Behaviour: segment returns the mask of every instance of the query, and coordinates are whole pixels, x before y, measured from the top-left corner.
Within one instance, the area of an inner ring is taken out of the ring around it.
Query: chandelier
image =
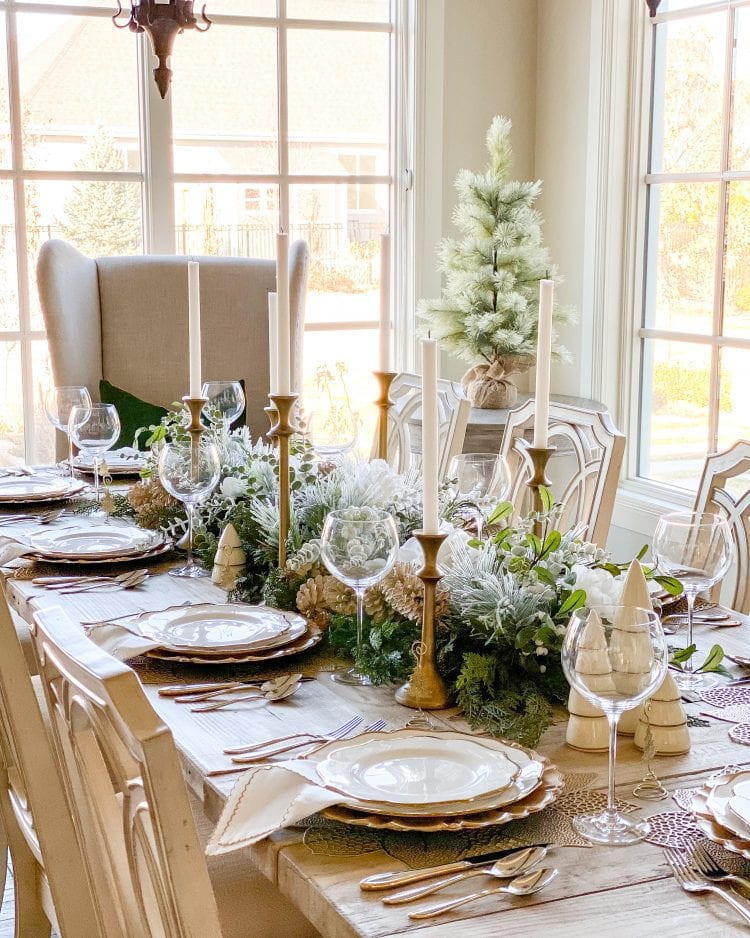
[[[200,26],[193,12],[193,0],[169,0],[165,3],[154,0],[131,0],[130,18],[124,23],[118,23],[117,19],[122,12],[122,3],[118,0],[118,11],[112,18],[115,26],[122,29],[126,28],[137,33],[145,32],[149,35],[153,49],[159,64],[154,70],[155,80],[163,100],[171,82],[172,72],[167,63],[172,53],[175,37],[185,29],[194,28],[201,32],[207,31],[212,22],[205,16],[205,4],[201,12],[201,19],[205,26]]]

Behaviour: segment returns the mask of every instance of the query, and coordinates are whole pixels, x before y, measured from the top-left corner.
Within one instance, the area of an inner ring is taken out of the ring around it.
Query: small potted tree
[[[482,174],[462,169],[454,182],[459,198],[452,218],[464,236],[461,240],[445,238],[439,248],[439,269],[445,276],[445,285],[440,299],[422,300],[419,309],[422,325],[451,353],[472,364],[461,382],[474,407],[501,408],[514,406],[518,391],[510,376],[530,368],[535,358],[538,321],[539,279],[556,276],[541,238],[541,218],[533,206],[541,190],[541,182],[521,182],[508,179],[512,155],[510,143],[511,121],[499,116],[493,119],[486,137],[489,163]],[[572,322],[575,317],[573,309],[555,307],[555,323]],[[568,353],[553,334],[553,356],[568,361]]]

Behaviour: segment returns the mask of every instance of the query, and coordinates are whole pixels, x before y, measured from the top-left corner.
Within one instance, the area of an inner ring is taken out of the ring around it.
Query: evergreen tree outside
[[[461,170],[454,183],[459,197],[452,219],[464,236],[461,240],[446,238],[440,244],[438,269],[446,276],[441,298],[420,301],[419,312],[422,325],[447,351],[472,364],[482,360],[491,365],[510,359],[531,365],[536,353],[538,318],[539,280],[546,277],[558,280],[541,236],[541,217],[533,206],[541,190],[541,182],[519,182],[507,178],[513,155],[509,140],[512,125],[509,119],[498,116],[493,119],[486,137],[489,162],[483,174]],[[573,309],[555,306],[554,320],[557,324],[575,321]],[[553,356],[567,361],[570,356],[553,334]]]
[[[85,254],[92,256],[137,254],[142,250],[141,201],[140,184],[103,180],[99,181],[86,181],[76,184],[65,204],[65,216],[59,223],[64,237]],[[112,137],[100,127],[88,140],[86,158],[80,161],[77,168],[110,172],[123,172],[123,154]]]

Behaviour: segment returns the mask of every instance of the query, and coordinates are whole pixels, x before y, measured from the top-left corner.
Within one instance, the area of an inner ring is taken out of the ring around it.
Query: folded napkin
[[[0,537],[0,567],[5,566],[14,560],[34,553],[34,550],[29,545],[7,537]]]
[[[152,650],[161,647],[159,643],[142,635],[134,628],[129,628],[125,625],[118,623],[101,622],[89,624],[83,626],[88,638],[112,656],[121,661],[126,661]],[[134,613],[135,617],[140,613]]]
[[[281,828],[289,826],[314,813],[344,800],[344,795],[321,786],[314,764],[299,760],[252,766],[238,778],[216,827],[205,849],[208,855],[220,855],[244,848],[261,840]]]

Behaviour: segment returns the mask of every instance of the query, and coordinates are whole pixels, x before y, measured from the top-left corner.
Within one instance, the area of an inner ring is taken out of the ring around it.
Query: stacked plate
[[[46,531],[30,536],[28,540],[37,558],[57,563],[94,564],[124,562],[152,558],[167,552],[172,548],[172,543],[159,532],[146,531],[131,525],[108,524]]]
[[[233,604],[201,604],[188,607],[178,607],[159,612],[145,613],[137,619],[135,624],[144,637],[158,643],[158,648],[148,653],[153,657],[179,662],[199,664],[237,664],[269,660],[294,654],[312,647],[322,639],[322,633],[297,614],[260,606]]]
[[[82,481],[43,475],[30,475],[28,476],[11,476],[0,478],[0,505],[23,504],[37,504],[62,500],[79,493],[87,486]]]
[[[324,811],[325,816],[344,823],[391,830],[452,831],[506,823],[542,810],[557,798],[563,787],[562,775],[543,756],[512,743],[456,732],[437,732],[405,729],[391,733],[372,733],[329,744],[310,756],[323,785],[342,794],[342,802]]]
[[[737,770],[714,777],[698,792],[693,796],[692,807],[697,826],[705,836],[732,852],[740,855],[746,859],[750,859],[750,770]]]
[[[131,447],[123,447],[123,448],[105,453],[100,462],[100,471],[102,463],[106,464],[108,474],[113,476],[120,475],[137,475],[146,464],[146,454]],[[74,459],[74,465],[76,469],[89,474],[94,474],[94,465],[93,458],[82,453]]]

